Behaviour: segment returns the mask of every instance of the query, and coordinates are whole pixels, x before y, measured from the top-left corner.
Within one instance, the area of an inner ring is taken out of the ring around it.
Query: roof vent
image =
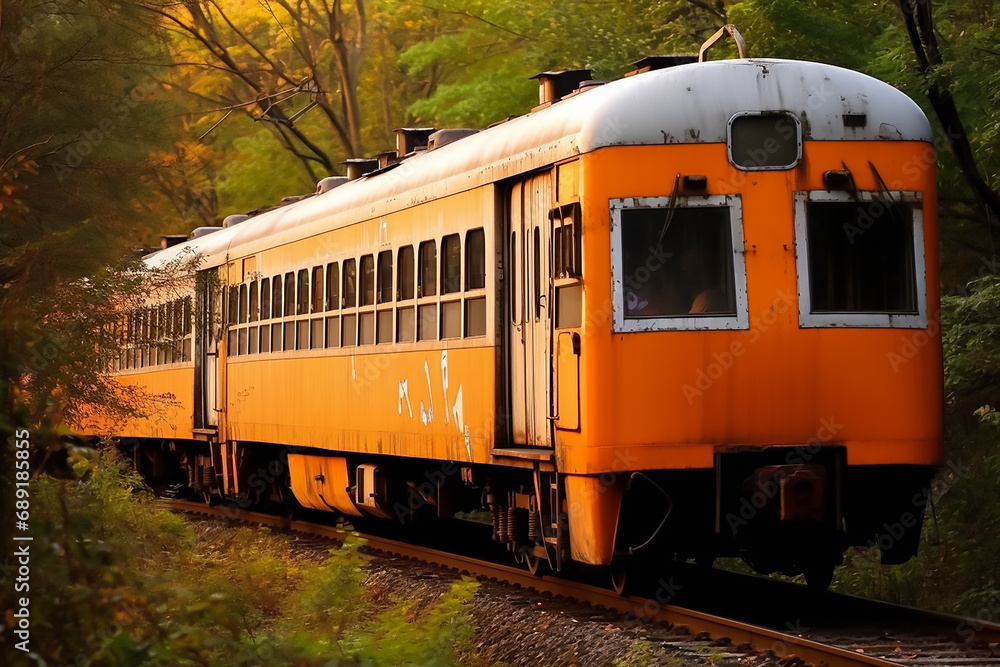
[[[224,227],[214,226],[204,226],[194,229],[189,236],[189,240],[197,239],[221,230]]]
[[[477,129],[466,129],[444,129],[436,131],[429,136],[427,146],[428,150],[434,150],[479,132]]]
[[[400,158],[398,152],[394,150],[384,151],[377,156],[378,169],[384,169],[389,166],[400,162]]]
[[[435,132],[435,128],[399,128],[395,130],[396,136],[396,152],[398,156],[405,156],[413,153],[421,147],[427,148],[429,137]]]
[[[553,71],[542,72],[530,78],[539,80],[539,104],[535,109],[543,108],[558,101],[578,88],[582,82],[591,79],[591,71],[587,69],[579,69],[575,70]]]
[[[606,83],[606,81],[598,80],[587,80],[580,83],[577,89],[562,98],[564,100],[583,93],[589,90],[600,86]]]
[[[166,249],[187,241],[188,237],[185,235],[162,235],[161,238],[160,249]]]
[[[373,159],[367,158],[351,158],[344,161],[347,169],[347,179],[350,181],[355,180],[366,174],[379,168],[379,161],[377,158]]]
[[[243,222],[247,220],[251,216],[244,214],[233,214],[228,216],[223,220],[222,227],[227,228],[234,226]]]
[[[624,75],[627,77],[652,71],[669,68],[681,65],[690,64],[698,62],[698,55],[679,54],[681,55],[654,55],[645,57],[640,60],[633,63],[634,69]]]
[[[316,195],[323,194],[344,184],[349,181],[349,177],[345,176],[332,176],[321,179],[317,184]]]

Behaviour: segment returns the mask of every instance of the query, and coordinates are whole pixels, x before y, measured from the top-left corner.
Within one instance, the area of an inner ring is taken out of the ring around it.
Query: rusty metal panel
[[[623,482],[622,476],[598,477],[568,475],[564,477],[566,493],[566,511],[568,515],[571,555],[575,561],[596,565],[609,565],[612,559],[616,532],[621,505]]]
[[[346,459],[341,457],[327,457],[293,454],[288,454],[288,461],[293,493],[300,503],[309,508],[321,510],[336,510],[352,516],[361,516],[361,513],[355,506],[347,489],[350,484]]]

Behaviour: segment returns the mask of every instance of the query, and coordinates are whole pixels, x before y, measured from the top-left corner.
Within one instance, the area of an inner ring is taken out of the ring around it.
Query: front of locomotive
[[[805,573],[816,582],[827,579],[848,545],[877,545],[884,563],[901,563],[916,552],[930,481],[941,460],[942,386],[936,222],[935,156],[930,125],[916,103],[889,85],[847,69],[794,61],[745,59],[684,65],[635,76],[608,86],[580,137],[585,313],[579,349],[580,429],[556,432],[559,468],[566,472],[571,535],[582,534],[574,558],[606,564],[616,555],[673,553],[682,558],[741,555],[760,572]]]

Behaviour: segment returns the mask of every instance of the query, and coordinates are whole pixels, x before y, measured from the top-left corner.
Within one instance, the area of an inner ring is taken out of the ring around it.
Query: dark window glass
[[[392,251],[384,251],[379,253],[378,257],[377,276],[377,303],[391,303],[393,300],[392,279],[393,281],[392,262]]]
[[[249,321],[253,322],[259,320],[259,307],[258,292],[259,286],[257,281],[253,281],[249,287]]]
[[[468,232],[466,236],[466,290],[485,288],[486,283],[485,248],[485,237],[484,230],[480,228]]]
[[[240,286],[240,296],[239,319],[239,323],[246,323],[248,316],[248,286],[244,284]]]
[[[227,324],[232,325],[238,323],[239,309],[239,287],[234,285],[228,288],[228,317]]]
[[[414,269],[414,252],[412,246],[407,246],[400,249],[398,253],[398,270],[397,287],[398,291],[397,296],[397,300],[408,300],[414,298],[415,291],[414,278],[415,274]]]
[[[312,312],[316,313],[324,311],[324,286],[323,282],[324,276],[324,270],[322,266],[313,267],[312,274]]]
[[[343,262],[343,291],[342,300],[345,308],[356,307],[357,302],[356,265],[356,260],[350,259]]]
[[[375,297],[375,283],[374,260],[373,255],[367,255],[362,257],[360,261],[361,277],[361,306],[373,305]]]
[[[876,202],[807,202],[808,257],[811,307],[813,312],[917,313],[912,208],[903,204]]]
[[[666,209],[626,209],[622,211],[623,289],[625,316],[635,318],[694,316],[703,315],[736,315],[735,285],[730,213],[727,207],[676,208],[671,216]]]
[[[272,283],[273,287],[272,292],[272,318],[278,318],[282,316],[283,293],[282,276],[279,275],[274,277]]]
[[[732,121],[730,138],[732,159],[736,166],[746,169],[777,169],[788,168],[795,165],[798,155],[798,125],[792,117],[783,113],[739,116]]]
[[[569,205],[555,211],[553,234],[554,258],[555,264],[554,268],[555,276],[559,278],[568,278],[580,276],[581,255],[579,205]]]
[[[309,281],[309,271],[306,269],[300,269],[297,275],[297,291],[296,314],[300,315],[309,313],[310,296]]]
[[[339,267],[337,262],[327,264],[327,283],[326,310],[336,310],[340,308],[340,290]]]
[[[183,321],[182,328],[185,335],[192,333],[192,301],[191,297],[184,297]]]
[[[296,307],[295,298],[295,274],[291,272],[285,273],[284,284],[284,316],[294,316]]]
[[[427,241],[420,244],[419,249],[419,271],[418,296],[421,297],[433,296],[437,294],[436,283],[436,246],[434,241]]]
[[[260,309],[261,313],[261,319],[268,319],[271,315],[271,280],[266,278],[261,280],[261,305]]]
[[[447,236],[442,239],[442,294],[446,294],[461,291],[461,243],[460,236],[456,234]]]

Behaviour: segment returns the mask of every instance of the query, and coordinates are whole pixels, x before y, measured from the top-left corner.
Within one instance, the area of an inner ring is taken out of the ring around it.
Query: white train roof
[[[432,151],[416,153],[392,169],[352,181],[323,194],[255,216],[245,222],[150,255],[146,261],[159,266],[186,252],[200,253],[203,269],[336,228],[379,216],[525,172],[607,146],[683,143],[725,143],[729,118],[743,111],[787,111],[801,121],[803,140],[932,140],[931,126],[920,108],[907,96],[886,83],[854,71],[824,64],[774,59],[737,59],[688,64],[641,74],[594,87],[538,111],[511,120]],[[844,114],[866,114],[864,127],[844,127]]]

